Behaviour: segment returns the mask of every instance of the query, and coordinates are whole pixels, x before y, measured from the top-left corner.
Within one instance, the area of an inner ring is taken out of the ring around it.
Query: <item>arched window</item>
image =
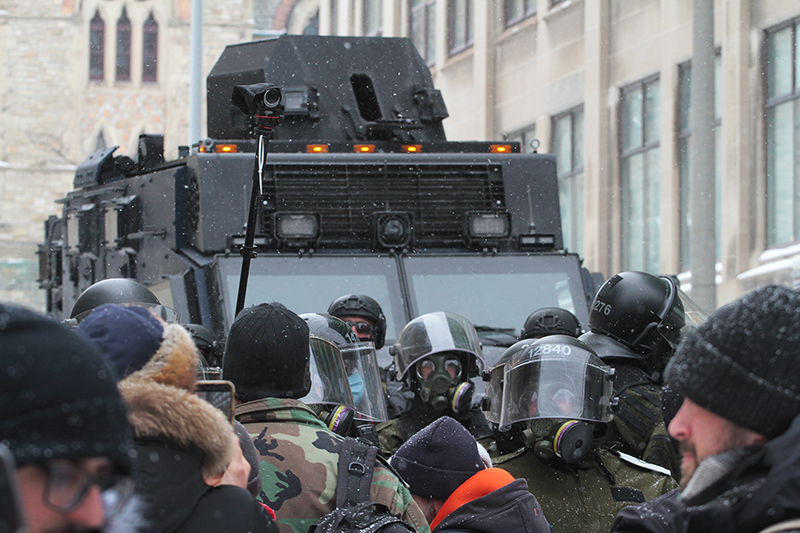
[[[117,22],[117,40],[116,63],[116,81],[130,81],[131,77],[131,22],[127,15],[126,9],[123,6],[123,10]]]
[[[102,81],[104,78],[104,67],[105,27],[104,22],[97,10],[90,22],[90,49],[89,58],[90,62],[89,69],[90,67],[89,76],[90,80]]]
[[[151,12],[143,27],[143,45],[142,82],[157,82],[158,37],[158,24],[155,20]]]

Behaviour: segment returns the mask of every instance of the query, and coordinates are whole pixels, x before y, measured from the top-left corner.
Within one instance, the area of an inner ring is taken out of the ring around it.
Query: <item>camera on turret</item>
[[[270,136],[273,130],[283,119],[284,106],[282,104],[282,89],[276,85],[268,82],[248,85],[238,85],[234,86],[230,102],[249,117],[252,128],[252,136]]]

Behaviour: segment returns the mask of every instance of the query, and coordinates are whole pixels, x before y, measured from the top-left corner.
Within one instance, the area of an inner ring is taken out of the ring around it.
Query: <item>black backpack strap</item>
[[[347,436],[342,443],[339,458],[336,502],[338,508],[350,507],[369,500],[370,491],[376,458],[378,453],[377,447],[364,444],[353,438]]]

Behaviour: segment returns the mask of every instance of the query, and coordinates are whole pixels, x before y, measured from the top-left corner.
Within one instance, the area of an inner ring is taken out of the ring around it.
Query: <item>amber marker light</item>
[[[490,147],[490,153],[511,153],[512,149],[511,150],[511,145],[507,144],[491,144]]]
[[[354,145],[354,152],[359,153],[371,153],[375,152],[375,145],[373,144],[358,144]]]
[[[414,144],[410,145],[402,145],[402,150],[409,153],[417,153],[422,152],[422,145],[420,144]]]
[[[217,144],[214,148],[216,153],[238,153],[238,145],[234,144]]]
[[[306,153],[328,153],[328,144],[310,144],[306,146]]]

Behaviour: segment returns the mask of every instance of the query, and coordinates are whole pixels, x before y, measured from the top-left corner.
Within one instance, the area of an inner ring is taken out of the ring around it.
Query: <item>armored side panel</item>
[[[286,35],[275,41],[266,41],[228,46],[208,77],[208,129],[210,137],[220,139],[247,138],[246,118],[231,106],[230,98],[233,85],[266,81],[283,87],[286,119],[275,135],[276,139],[325,141],[358,140],[396,140],[410,142],[446,140],[441,120],[448,116],[440,91],[434,89],[430,72],[408,38],[332,37]]]

